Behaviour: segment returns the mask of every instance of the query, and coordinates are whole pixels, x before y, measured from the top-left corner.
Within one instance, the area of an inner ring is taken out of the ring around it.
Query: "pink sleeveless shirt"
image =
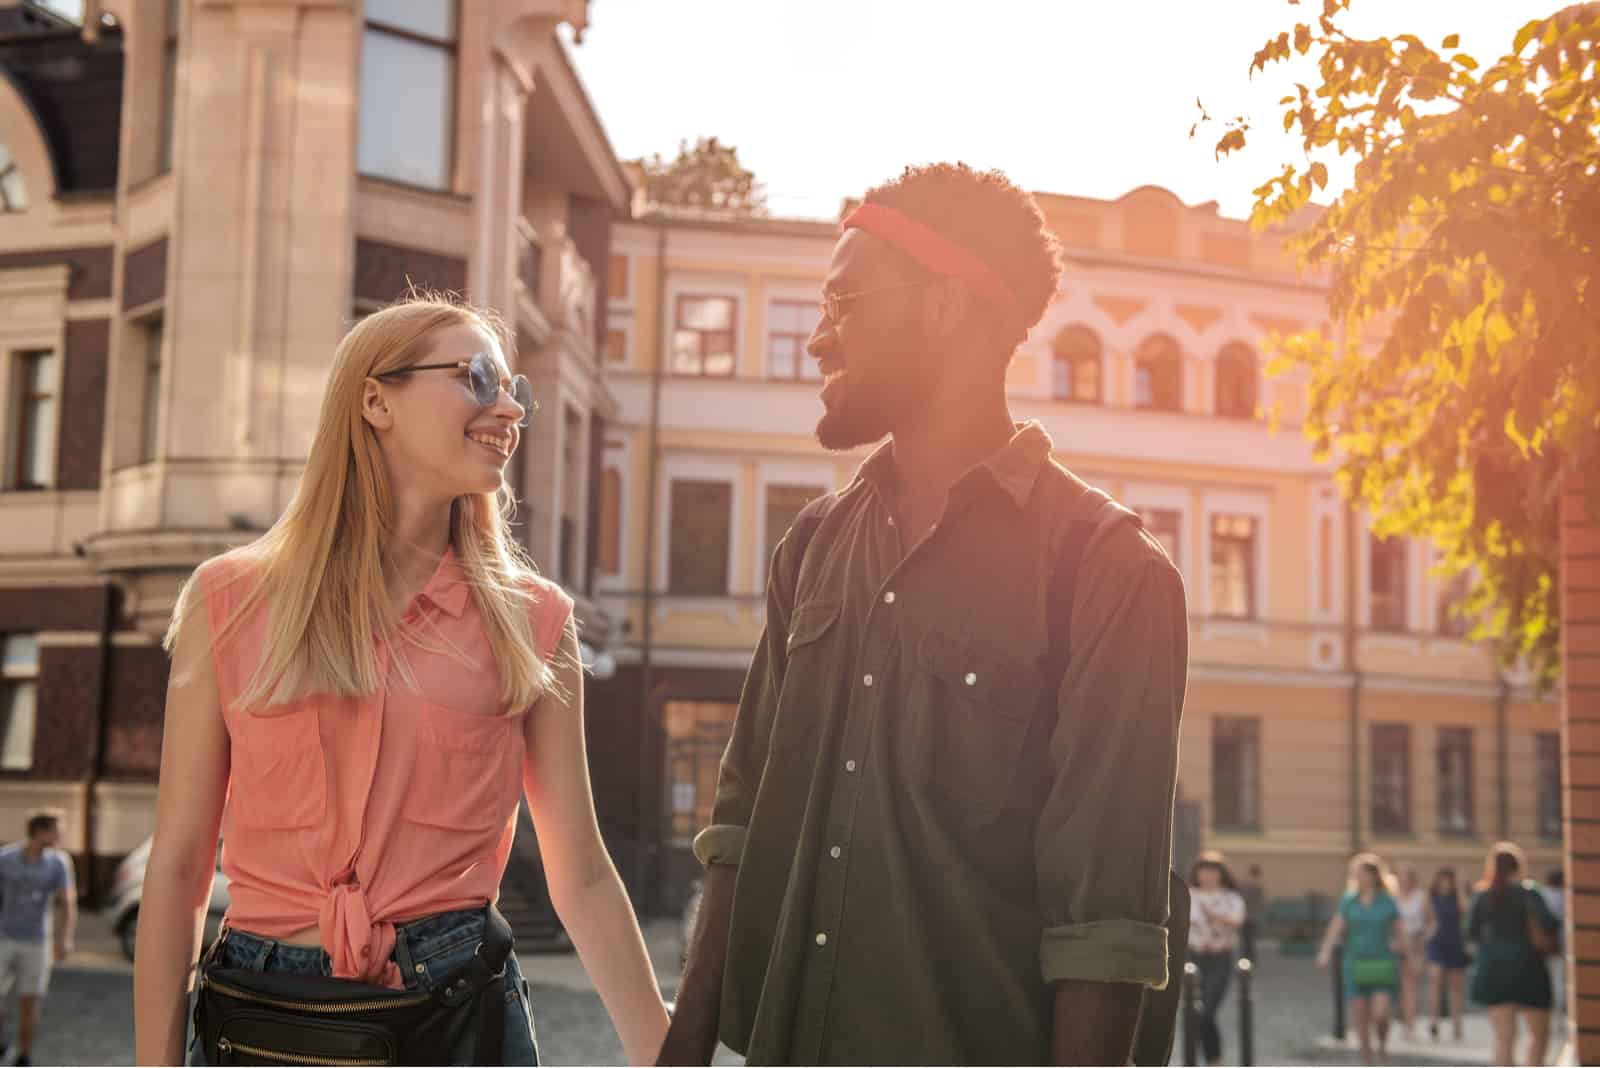
[[[452,549],[404,612],[405,621],[421,625],[427,644],[458,650],[471,664],[406,643],[402,654],[417,687],[408,684],[387,640],[378,641],[381,691],[365,699],[310,696],[262,711],[243,710],[237,703],[259,660],[269,609],[258,603],[213,658],[231,751],[230,781],[224,813],[222,866],[231,883],[230,927],[278,939],[317,926],[336,975],[399,988],[402,980],[392,960],[396,923],[450,910],[481,907],[497,898],[514,836],[526,757],[522,715],[504,715],[495,660],[467,580]],[[201,578],[214,636],[249,592],[248,562],[231,553],[207,564]],[[572,600],[553,583],[536,579],[529,606],[538,652],[546,659],[555,653],[572,610]]]

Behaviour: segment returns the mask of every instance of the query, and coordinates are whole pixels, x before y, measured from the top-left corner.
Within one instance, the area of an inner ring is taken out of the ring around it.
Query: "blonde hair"
[[[264,600],[270,611],[261,657],[238,702],[245,707],[271,706],[314,693],[345,697],[369,696],[380,689],[374,633],[388,634],[402,624],[385,586],[386,549],[393,537],[394,501],[376,432],[361,414],[360,398],[367,378],[417,362],[431,349],[433,336],[442,328],[461,325],[477,328],[504,350],[504,329],[493,314],[433,293],[415,293],[357,323],[337,346],[312,447],[294,497],[272,528],[241,551],[256,582],[226,622],[213,621],[213,648],[220,648],[252,607]],[[482,620],[500,676],[502,699],[510,715],[527,710],[552,682],[550,667],[538,654],[528,608],[534,565],[511,535],[509,523],[516,502],[504,481],[495,492],[463,494],[451,506],[450,537]],[[198,570],[181,590],[165,640],[169,653],[197,598],[203,597]]]
[[[1384,860],[1373,852],[1364,852],[1355,855],[1350,859],[1347,870],[1347,891],[1358,892],[1360,888],[1358,873],[1363,867],[1371,867],[1376,873],[1379,893],[1388,893],[1391,897],[1398,897],[1399,892],[1397,880]]]

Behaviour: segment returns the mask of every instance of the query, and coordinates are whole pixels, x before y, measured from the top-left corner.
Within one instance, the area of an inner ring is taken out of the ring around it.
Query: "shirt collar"
[[[1038,476],[1053,451],[1053,441],[1037,420],[1016,424],[1014,433],[1006,445],[958,479],[951,491],[952,502],[971,492],[975,480],[989,482],[1001,489],[1020,509],[1026,505]],[[894,482],[893,445],[892,439],[876,448],[858,469],[858,478],[865,480],[882,499],[891,501]]]
[[[432,603],[453,617],[461,617],[469,591],[468,584],[453,547],[448,545],[434,572],[417,597]]]

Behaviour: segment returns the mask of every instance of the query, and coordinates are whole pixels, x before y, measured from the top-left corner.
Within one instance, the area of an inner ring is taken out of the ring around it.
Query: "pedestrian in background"
[[[1463,1038],[1463,1025],[1466,969],[1470,963],[1464,940],[1465,903],[1453,869],[1440,867],[1431,882],[1427,901],[1426,934],[1427,972],[1432,1000],[1431,1038],[1438,1039],[1447,996],[1457,1042]]]
[[[1220,852],[1209,850],[1202,853],[1191,868],[1190,923],[1188,941],[1190,957],[1200,971],[1201,1001],[1198,1023],[1201,1046],[1206,1064],[1215,1065],[1221,1062],[1222,1039],[1217,1017],[1231,980],[1241,933],[1247,917],[1247,904],[1239,892]]]
[[[1561,867],[1549,870],[1545,883],[1538,889],[1557,924],[1557,951],[1548,957],[1552,979],[1553,1011],[1560,1013],[1565,1011],[1566,982],[1565,977],[1565,957],[1561,950],[1565,935],[1566,899],[1564,871]]]
[[[1343,991],[1359,1041],[1362,1064],[1381,1064],[1386,1057],[1391,1015],[1401,989],[1400,961],[1404,943],[1403,923],[1395,898],[1397,887],[1380,856],[1362,852],[1350,860],[1347,888],[1327,929],[1317,960],[1319,967],[1329,967],[1334,947],[1342,945]]]
[[[1395,900],[1402,920],[1403,948],[1401,959],[1402,992],[1401,997],[1401,1017],[1407,1039],[1415,1039],[1420,989],[1425,962],[1427,898],[1414,865],[1406,864],[1401,868],[1398,878],[1399,890]]]
[[[253,1008],[247,1017],[221,982],[201,985],[191,1063],[369,1063],[352,1052],[401,1041],[420,1064],[538,1063],[527,988],[496,901],[512,847],[520,798],[530,806],[551,899],[634,1064],[653,1062],[669,1022],[632,907],[597,828],[586,755],[581,671],[571,598],[535,571],[510,532],[514,498],[504,472],[536,407],[526,378],[511,375],[502,328],[489,316],[444,298],[419,296],[378,311],[354,325],[333,355],[316,435],[297,490],[281,519],[257,541],[202,564],[181,591],[167,639],[173,658],[166,710],[156,829],[147,872],[135,960],[136,1057],[140,1064],[179,1064],[184,1052],[190,981],[221,828],[232,899],[225,931],[202,968],[225,970]],[[347,1006],[358,997],[412,1012],[404,1024],[351,1020]]]
[[[1550,974],[1545,958],[1557,950],[1556,922],[1535,884],[1522,878],[1526,865],[1521,850],[1514,843],[1502,841],[1491,849],[1470,905],[1467,924],[1468,938],[1478,945],[1477,964],[1471,986],[1472,999],[1487,1007],[1494,1032],[1493,1064],[1512,1065],[1519,1025],[1527,1025],[1529,1037],[1524,1065],[1543,1065],[1549,1036],[1552,995]]]
[[[43,1000],[47,992],[53,967],[73,953],[77,921],[77,898],[72,858],[60,848],[60,816],[55,812],[39,811],[28,816],[25,841],[0,848],[0,1006],[16,992],[18,1028],[15,1065],[30,1065]],[[56,909],[63,912],[58,926],[53,920]],[[8,1058],[11,1051],[8,1047],[0,1056]]]

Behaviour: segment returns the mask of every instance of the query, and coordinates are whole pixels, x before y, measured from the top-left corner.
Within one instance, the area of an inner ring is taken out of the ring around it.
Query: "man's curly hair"
[[[867,190],[862,201],[887,206],[933,229],[978,256],[996,271],[1014,292],[1029,329],[1038,322],[1053,297],[1060,276],[1059,245],[1032,196],[997,170],[978,171],[961,162],[907,167],[900,177]]]

